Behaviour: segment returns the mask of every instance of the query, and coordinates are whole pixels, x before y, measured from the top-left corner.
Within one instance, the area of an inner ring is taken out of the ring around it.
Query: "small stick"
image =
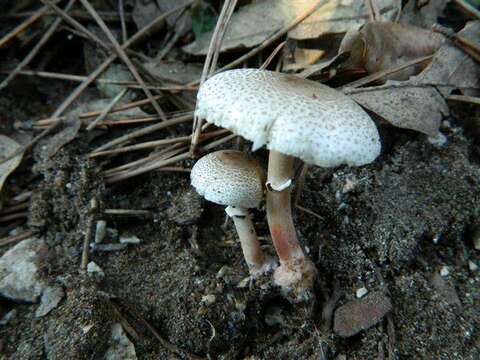
[[[0,14],[0,20],[22,19],[23,18],[32,16],[36,12],[30,11],[24,11],[26,12],[21,12],[9,14]],[[104,11],[98,11],[99,15],[105,20],[103,21],[112,22],[117,22],[121,20],[116,12]],[[82,20],[91,20],[89,14],[84,11],[80,10],[72,10],[70,13],[72,17]],[[132,13],[125,13],[127,22],[132,22]],[[48,10],[44,15],[51,15],[56,14],[52,11]]]
[[[438,24],[434,24],[432,27],[432,31],[439,33],[446,37],[448,39],[452,41],[454,45],[462,50],[466,53],[476,61],[480,63],[480,44],[474,42],[470,40],[463,36],[459,35],[449,28],[442,26]]]
[[[395,73],[404,69],[424,62],[433,59],[434,55],[430,55],[422,57],[410,61],[404,64],[394,67],[390,69],[382,70],[364,77],[355,81],[353,81],[347,84],[343,85],[340,89],[351,88],[357,88],[368,84],[374,81],[379,80],[388,75]]]
[[[123,0],[118,0],[118,9],[120,20],[122,32],[122,42],[124,43],[127,41],[128,37],[126,25],[125,17]]]
[[[261,66],[262,67],[258,68],[262,70],[267,68],[271,62],[282,48],[283,48],[287,41],[285,40],[279,44],[269,56]]]
[[[464,0],[452,0],[452,2],[460,8],[463,12],[469,16],[474,19],[480,19],[480,10],[477,9],[472,5],[468,3]]]
[[[25,239],[28,238],[36,233],[36,231],[32,230],[29,229],[19,234],[6,237],[2,239],[0,239],[0,246],[2,246],[17,242]]]
[[[237,0],[227,0],[223,5],[210,42],[203,69],[200,81],[200,85],[202,85],[206,79],[214,73],[218,59],[218,54],[219,54],[228,23],[230,19],[237,2]],[[203,119],[194,118],[193,130],[192,133],[191,147],[190,151],[193,158],[196,154],[196,148],[198,144],[202,129]]]
[[[480,98],[478,97],[467,96],[461,95],[449,95],[446,99],[450,101],[455,101],[460,102],[469,103],[477,105],[480,105]]]
[[[167,139],[163,139],[159,140],[145,142],[137,144],[116,149],[97,152],[93,153],[89,155],[90,158],[101,156],[126,152],[145,149],[150,148],[154,148],[159,146],[166,145],[174,143],[182,143],[190,141],[191,135],[185,136]],[[222,135],[230,131],[225,129],[221,129],[213,132],[207,133],[202,134],[202,139],[206,139],[220,135]]]
[[[17,204],[6,208],[0,211],[0,215],[2,215],[18,211],[19,210],[23,210],[28,208],[29,207],[29,203],[28,202],[24,202],[24,203]]]
[[[2,223],[8,222],[13,220],[27,218],[29,214],[29,212],[17,212],[19,213],[7,214],[9,215],[0,216],[0,223],[4,222]]]
[[[18,194],[8,201],[8,204],[15,204],[20,203],[26,201],[31,198],[32,192],[33,191],[24,191]]]
[[[298,204],[294,206],[300,210],[317,218],[323,221],[324,219],[324,218],[315,212]]]
[[[81,262],[80,266],[81,270],[86,270],[89,260],[89,246],[92,235],[95,216],[94,212],[98,209],[98,203],[95,197],[90,200],[90,209],[87,221],[85,234],[83,244],[82,251]]]
[[[124,88],[119,92],[103,110],[97,118],[87,126],[86,131],[90,131],[96,127],[98,123],[104,119],[118,102],[121,100],[128,90],[128,89]]]
[[[0,90],[6,87],[10,82],[14,78],[15,78],[19,71],[29,64],[47,42],[62,22],[62,18],[56,18],[52,24],[42,37],[36,44],[30,52],[15,68],[0,84]],[[64,11],[69,11],[74,4],[76,0],[70,0],[66,6]]]
[[[91,153],[94,153],[111,148],[112,147],[124,143],[133,139],[170,126],[175,125],[189,121],[193,118],[191,113],[186,115],[175,118],[156,124],[146,127],[125,135],[111,141],[99,147]]]
[[[13,29],[8,33],[1,39],[0,40],[0,49],[4,46],[19,34],[22,32],[44,15],[48,12],[48,8],[44,6],[38,10],[33,13],[30,17],[23,21],[23,22]]]
[[[149,89],[147,88],[145,83],[128,56],[126,54],[124,50],[120,45],[108,27],[95,10],[88,0],[79,0],[82,4],[91,15],[105,34],[114,47],[118,57],[125,63],[134,77],[138,82],[141,86],[143,91],[160,117],[161,117],[165,122],[166,118],[165,114],[158,103],[154,98],[153,100],[153,95]]]
[[[105,215],[112,215],[133,216],[145,216],[150,217],[152,214],[152,212],[147,210],[124,209],[123,209],[105,209],[104,212]]]

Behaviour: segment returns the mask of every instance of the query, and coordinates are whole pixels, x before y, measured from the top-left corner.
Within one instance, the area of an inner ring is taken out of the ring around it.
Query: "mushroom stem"
[[[233,219],[241,245],[245,260],[247,264],[251,274],[263,273],[269,269],[269,264],[260,246],[254,226],[249,213],[247,209],[239,207],[228,206],[225,210],[228,215]]]
[[[291,187],[290,185],[294,175],[294,158],[290,156],[271,150],[269,156],[267,186],[267,219],[274,246],[282,264],[291,262],[298,259],[304,259],[305,257],[298,240],[292,217],[291,208]]]

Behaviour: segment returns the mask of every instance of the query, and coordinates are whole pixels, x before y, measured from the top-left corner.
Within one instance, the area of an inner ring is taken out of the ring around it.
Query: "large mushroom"
[[[211,202],[227,206],[225,212],[233,219],[241,245],[243,253],[251,275],[256,276],[271,270],[272,262],[270,258],[264,255],[259,243],[248,209],[258,207],[263,199],[264,193],[265,172],[258,162],[244,153],[233,150],[221,150],[206,155],[197,161],[191,170],[191,183],[198,193]]]
[[[316,272],[314,264],[306,258],[297,237],[291,214],[291,193],[295,158],[322,167],[335,167],[343,164],[359,166],[372,162],[379,154],[381,148],[378,131],[374,123],[363,109],[343,93],[318,83],[291,75],[256,69],[238,69],[220,73],[207,80],[200,88],[197,97],[196,116],[221,127],[225,128],[253,142],[253,151],[265,145],[270,150],[267,180],[267,218],[273,242],[282,265],[276,269],[274,276],[275,283],[288,292],[293,292],[294,298],[300,300],[309,294]]]

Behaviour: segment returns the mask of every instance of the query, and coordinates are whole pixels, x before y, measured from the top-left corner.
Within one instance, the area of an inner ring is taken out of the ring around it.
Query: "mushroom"
[[[196,162],[191,171],[191,183],[198,193],[211,202],[227,206],[225,212],[233,219],[240,241],[243,253],[251,275],[258,275],[270,270],[272,264],[270,258],[264,255],[259,243],[248,209],[258,207],[264,196],[264,190],[265,172],[256,160],[239,151],[231,150],[221,150],[206,155]]]
[[[270,150],[267,181],[267,218],[273,242],[280,260],[280,266],[275,270],[274,281],[288,293],[293,291],[294,299],[301,300],[310,294],[316,272],[314,264],[305,256],[297,237],[291,214],[291,193],[295,157],[307,163],[323,167],[335,167],[343,164],[359,166],[372,162],[379,154],[381,148],[378,131],[374,123],[363,109],[350,98],[338,91],[318,83],[291,75],[256,69],[237,69],[220,73],[207,80],[199,89],[195,115],[219,126],[227,129],[253,142],[253,151],[265,145]]]

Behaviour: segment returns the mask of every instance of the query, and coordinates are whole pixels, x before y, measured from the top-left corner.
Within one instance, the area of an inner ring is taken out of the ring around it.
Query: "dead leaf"
[[[23,154],[20,154],[5,162],[0,164],[0,192],[2,189],[6,179],[18,166],[22,160]],[[20,148],[20,144],[8,137],[4,135],[0,135],[0,157],[7,157],[12,154]]]
[[[466,54],[450,43],[445,43],[437,52],[431,63],[422,73],[403,82],[390,80],[382,86],[353,89],[346,87],[343,91],[364,107],[377,114],[393,125],[402,128],[407,128],[421,132],[433,137],[437,135],[442,118],[450,113],[444,97],[450,94],[453,89],[479,89],[480,83],[480,67]],[[480,35],[480,21],[476,21],[467,24],[460,34],[470,39],[478,39]]]
[[[460,49],[449,42],[447,42],[438,50],[430,65],[420,74],[411,80],[418,83],[447,84],[451,86],[442,86],[438,89],[444,96],[448,96],[454,89],[460,89],[465,94],[478,95],[480,86],[480,66],[473,59]],[[467,22],[465,27],[458,34],[470,40],[478,42],[480,38],[480,21]]]
[[[162,14],[171,10],[176,7],[184,4],[188,2],[188,0],[163,0],[159,1],[155,0],[137,0],[132,13],[133,19],[138,29],[141,29],[153,20]],[[175,26],[176,31],[179,31],[183,34],[191,28],[191,18],[184,13],[179,20],[178,17],[178,13],[167,16],[166,21],[169,26]]]
[[[350,70],[359,69],[366,70],[369,74],[393,68],[418,58],[433,54],[441,45],[444,41],[444,37],[434,32],[416,27],[403,25],[390,22],[372,22],[364,25],[358,30],[352,30],[347,32],[340,46],[339,53],[350,53],[348,60],[340,67],[345,70]],[[423,63],[405,69],[394,73],[385,77],[386,79],[399,80],[406,80],[411,76],[418,73],[425,68],[427,64]]]
[[[312,0],[261,0],[242,7],[234,13],[229,23],[222,46],[221,52],[241,48],[250,48],[258,45],[279,30],[291,22],[307,8],[312,5]],[[289,37],[297,40],[317,37],[333,33],[341,33],[351,29],[356,29],[362,25],[369,16],[363,1],[353,0],[334,0],[330,1],[324,0],[325,4],[296,27],[290,31]],[[203,55],[207,53],[213,30],[202,35],[194,42],[182,48],[187,52],[196,55]],[[392,20],[397,9],[394,5],[398,0],[378,0],[379,7],[384,15],[384,20]]]
[[[439,17],[443,12],[447,4],[447,0],[431,0],[424,2],[426,4],[419,5],[419,0],[409,0],[403,8],[401,14],[399,21],[401,24],[417,26],[423,28],[430,28],[433,24],[437,23]]]
[[[187,84],[196,81],[201,77],[203,66],[202,64],[186,63],[178,61],[155,61],[149,62],[143,64],[145,68],[155,77],[161,80],[176,84]]]
[[[81,122],[78,116],[78,112],[76,111],[67,115],[66,119],[62,125],[61,130],[54,135],[45,139],[40,141],[36,148],[38,152],[37,155],[39,155],[44,159],[48,159],[55,155],[61,148],[73,140],[77,135],[81,127]]]

